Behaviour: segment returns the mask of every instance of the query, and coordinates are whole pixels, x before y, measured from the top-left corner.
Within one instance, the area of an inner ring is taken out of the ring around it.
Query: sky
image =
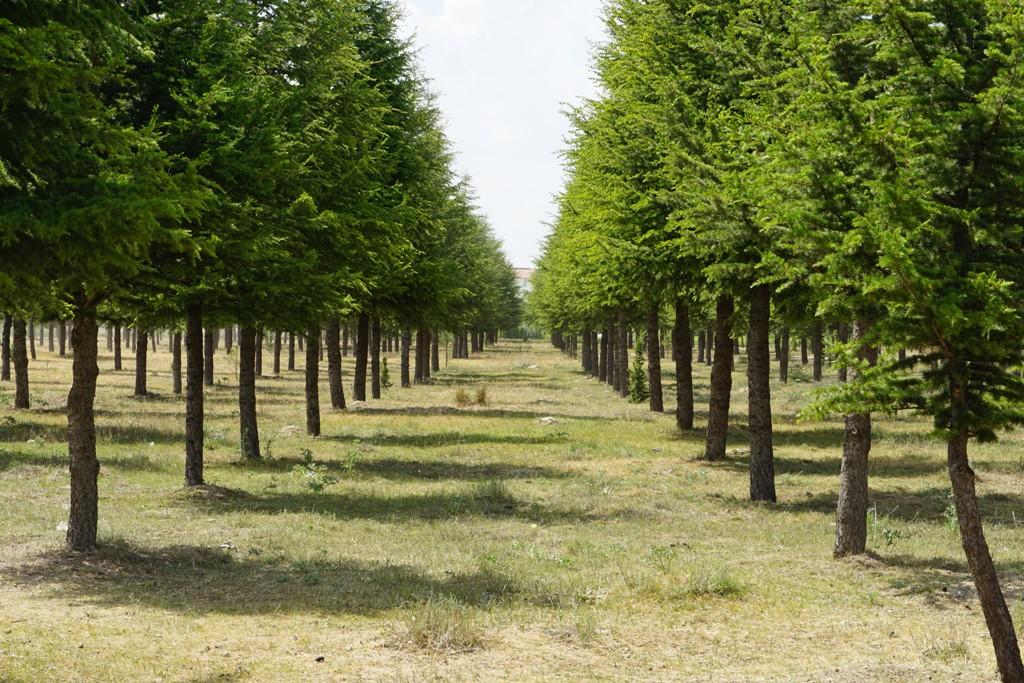
[[[541,251],[541,243],[555,214],[554,197],[563,186],[564,172],[560,156],[569,128],[564,112],[568,105],[596,94],[590,67],[591,46],[602,39],[601,0],[406,0],[408,33],[415,34],[422,70],[431,81],[446,121],[446,129],[457,154],[457,171],[471,177],[481,210],[488,218],[514,267],[530,267]]]

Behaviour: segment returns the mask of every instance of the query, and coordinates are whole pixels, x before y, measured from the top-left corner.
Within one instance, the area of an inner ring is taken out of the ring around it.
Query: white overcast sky
[[[569,128],[563,112],[568,104],[595,93],[590,67],[591,44],[602,40],[601,0],[406,0],[408,32],[415,33],[422,69],[439,95],[449,134],[458,155],[457,170],[471,177],[483,212],[487,215],[514,266],[527,267],[533,264],[554,213],[553,196],[562,189],[563,171],[559,155]]]

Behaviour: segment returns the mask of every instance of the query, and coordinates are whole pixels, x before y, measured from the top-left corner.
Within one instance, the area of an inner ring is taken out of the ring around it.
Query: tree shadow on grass
[[[143,442],[166,444],[184,443],[184,431],[162,429],[145,425],[127,423],[113,424],[99,423],[96,427],[97,442],[101,444],[125,444]],[[0,442],[25,442],[31,440],[37,440],[62,443],[67,441],[67,425],[42,423],[23,420],[19,420],[12,423],[0,423]]]
[[[362,436],[349,434],[339,435],[328,435],[320,438],[325,441],[380,446],[396,446],[420,448],[439,447],[454,445],[481,444],[538,445],[563,443],[569,438],[562,434],[554,434],[535,436],[447,431],[421,434],[401,434],[379,433],[368,436]]]
[[[563,599],[491,568],[466,572],[447,572],[438,578],[411,566],[324,557],[306,561],[267,556],[256,547],[242,555],[237,551],[187,545],[152,548],[138,547],[123,541],[113,541],[86,555],[62,552],[42,554],[19,565],[0,568],[0,576],[9,585],[51,589],[55,597],[106,607],[139,604],[180,613],[247,615],[283,613],[342,614],[369,615],[442,597],[468,605],[485,608],[502,601],[558,605]]]
[[[463,463],[446,460],[406,460],[394,458],[360,460],[350,463],[334,460],[318,460],[316,464],[334,472],[350,472],[399,481],[441,481],[452,480],[477,481],[515,479],[524,480],[566,478],[572,475],[568,472],[540,466],[520,466],[504,463]],[[303,459],[286,457],[256,462],[239,462],[238,466],[253,469],[276,471],[290,471],[296,466],[304,463]]]
[[[895,575],[888,576],[888,583],[897,594],[922,597],[929,606],[937,607],[964,606],[971,607],[977,603],[977,593],[965,558],[961,556],[955,559],[937,556],[926,557],[904,554],[894,554],[879,558],[882,563],[896,571]],[[995,557],[995,563],[1005,597],[1010,605],[1024,597],[1024,560],[1001,561]]]
[[[300,493],[267,491],[260,494],[220,497],[195,497],[184,499],[181,503],[198,506],[206,512],[218,514],[255,513],[272,515],[286,513],[312,514],[336,518],[340,520],[369,519],[384,522],[398,522],[412,520],[442,520],[467,517],[518,519],[538,523],[571,523],[594,519],[581,509],[567,509],[548,507],[537,503],[520,500],[504,490],[492,490],[484,484],[477,489],[433,494],[389,496],[366,493],[298,492]]]
[[[524,419],[538,420],[547,417],[570,420],[598,421],[603,422],[617,418],[598,417],[594,416],[536,411],[460,408],[444,406],[393,408],[360,407],[351,412],[357,415],[401,416],[421,416],[425,417],[440,416],[447,416],[475,418]]]
[[[934,475],[945,472],[945,465],[941,460],[927,455],[910,454],[902,457],[872,456],[869,460],[869,480],[876,478],[910,478]],[[834,458],[800,458],[775,454],[774,462],[776,475],[788,475],[838,478],[841,470],[841,461],[838,455]],[[722,460],[705,461],[709,466],[733,469],[746,472],[749,468],[749,459],[747,455],[731,455]]]
[[[0,450],[0,472],[18,467],[54,467],[66,469],[69,462],[67,454],[41,453],[37,454],[8,450]],[[144,454],[137,455],[100,456],[101,471],[107,468],[130,471],[163,471],[176,466],[176,463],[161,462]]]
[[[892,491],[882,491],[872,488],[869,493],[868,506],[876,510],[879,516],[903,522],[920,522],[944,525],[948,523],[948,511],[952,503],[948,488],[930,487],[913,491],[900,488]],[[978,496],[978,503],[984,523],[1014,526],[1024,522],[1017,513],[1024,509],[1024,496],[1016,494],[985,493]],[[806,512],[835,515],[837,502],[837,493],[823,493],[792,500],[784,500],[774,505],[765,506],[734,497],[728,498],[729,504],[744,505],[756,505],[761,509],[782,512]]]

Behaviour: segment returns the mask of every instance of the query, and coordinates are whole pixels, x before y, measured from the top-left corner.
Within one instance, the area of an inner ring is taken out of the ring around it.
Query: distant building
[[[527,294],[532,290],[532,278],[535,272],[535,269],[529,268],[515,268],[516,282],[521,295],[525,296]]]

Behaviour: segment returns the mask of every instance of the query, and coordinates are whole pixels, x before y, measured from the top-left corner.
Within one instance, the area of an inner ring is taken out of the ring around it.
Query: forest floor
[[[302,373],[259,380],[261,441],[268,460],[261,464],[238,463],[235,358],[217,354],[217,386],[208,392],[207,480],[220,488],[183,492],[183,403],[170,395],[169,357],[163,349],[150,360],[152,399],[133,400],[131,354],[118,374],[108,354],[99,359],[100,551],[78,557],[62,551],[68,492],[63,412],[71,362],[43,352],[32,366],[33,412],[10,411],[10,384],[0,390],[0,681],[174,681],[673,680],[698,681],[995,681],[994,660],[951,518],[943,447],[928,436],[928,422],[909,416],[878,421],[871,467],[870,559],[842,562],[831,559],[842,423],[797,421],[813,387],[797,361],[789,386],[774,385],[778,505],[747,502],[744,363],[738,363],[729,460],[702,462],[703,432],[679,435],[671,415],[657,416],[619,399],[546,344],[505,342],[476,359],[453,362],[430,386],[387,390],[384,400],[324,414],[323,437],[305,437]],[[1024,622],[1024,450],[1020,435],[973,449],[989,540],[1018,623]],[[486,406],[459,406],[455,394],[486,387]],[[708,372],[698,367],[697,406],[706,403]]]

